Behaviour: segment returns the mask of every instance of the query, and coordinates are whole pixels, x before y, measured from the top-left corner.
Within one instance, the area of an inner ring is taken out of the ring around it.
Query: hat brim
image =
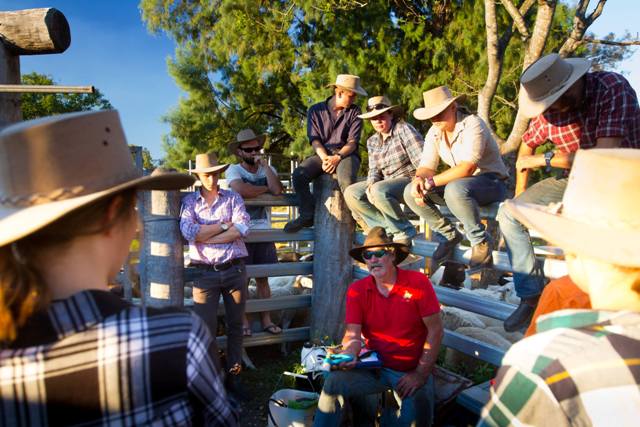
[[[359,86],[355,88],[351,88],[339,85],[333,84],[329,84],[325,87],[331,87],[333,88],[338,87],[344,90],[350,91],[362,96],[366,96],[368,95],[366,91],[361,87]]]
[[[417,120],[428,120],[436,116],[447,108],[451,104],[456,101],[465,99],[466,95],[462,94],[447,100],[441,103],[434,106],[428,107],[424,107],[414,110],[413,115]]]
[[[365,250],[369,248],[385,246],[386,247],[393,247],[395,250],[395,265],[399,264],[406,259],[410,252],[408,247],[406,245],[399,243],[394,242],[390,243],[378,243],[371,245],[367,245],[354,248],[349,251],[349,255],[356,260],[362,263],[367,263],[362,256],[362,254]]]
[[[252,141],[255,139],[249,139],[251,140],[239,141],[234,141],[230,142],[227,146],[227,150],[229,154],[238,156],[236,152],[240,145],[246,142]],[[266,134],[263,134],[259,135],[255,138],[259,143],[261,147],[263,147],[266,141]]]
[[[519,221],[529,228],[538,231],[546,240],[560,247],[566,252],[584,255],[594,259],[621,266],[632,267],[640,267],[640,230],[606,228],[605,222],[582,222],[549,211],[547,207],[539,205],[508,200],[505,204],[505,208]]]
[[[388,111],[397,111],[399,107],[398,105],[393,105],[382,109],[376,110],[359,115],[356,117],[363,119],[372,119],[378,116],[383,114]]]
[[[140,177],[101,191],[82,196],[67,199],[23,208],[9,208],[0,206],[0,246],[8,244],[34,233],[59,219],[65,215],[98,200],[108,197],[125,190],[135,188],[141,190],[176,190],[187,187],[193,184],[195,178],[186,174],[171,172],[167,172],[160,174]]]
[[[525,117],[530,119],[538,116],[543,113],[556,101],[580,78],[589,70],[592,64],[590,60],[582,58],[567,58],[564,60],[572,65],[572,73],[568,79],[560,86],[560,88],[548,96],[537,100],[532,100],[523,85],[520,85],[520,89],[518,97],[519,110]]]
[[[222,165],[211,166],[213,167],[205,168],[191,169],[192,174],[193,173],[207,173],[222,172],[227,169],[230,165],[228,164],[220,164]]]

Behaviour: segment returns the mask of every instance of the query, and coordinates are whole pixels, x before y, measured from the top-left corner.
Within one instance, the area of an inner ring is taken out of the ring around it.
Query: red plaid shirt
[[[573,152],[580,148],[595,148],[598,138],[607,137],[624,137],[620,147],[633,148],[640,148],[640,110],[636,93],[625,78],[619,74],[611,72],[595,72],[586,74],[585,97],[582,109],[566,112],[545,112],[532,120],[528,129],[522,137],[522,141],[533,149],[548,140],[554,143],[560,152]]]

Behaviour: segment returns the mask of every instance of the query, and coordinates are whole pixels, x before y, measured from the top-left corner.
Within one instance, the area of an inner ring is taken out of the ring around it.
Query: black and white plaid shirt
[[[0,426],[88,425],[121,426],[153,425],[158,426],[197,425],[235,426],[239,422],[236,407],[227,397],[218,368],[211,356],[217,357],[215,343],[203,322],[193,314],[173,308],[161,309],[148,309],[132,306],[111,293],[97,290],[80,292],[67,299],[53,302],[47,312],[36,315],[18,332],[18,340],[0,351]]]

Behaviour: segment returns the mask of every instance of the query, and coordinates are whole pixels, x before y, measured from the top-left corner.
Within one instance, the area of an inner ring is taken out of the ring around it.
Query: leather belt
[[[223,263],[215,264],[196,263],[192,263],[193,266],[206,270],[209,270],[218,272],[226,270],[230,268],[234,265],[238,265],[243,264],[243,260],[239,259],[240,258],[236,258],[229,261]]]

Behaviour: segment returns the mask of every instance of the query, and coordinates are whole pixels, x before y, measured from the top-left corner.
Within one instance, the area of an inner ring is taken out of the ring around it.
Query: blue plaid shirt
[[[416,129],[410,124],[404,121],[395,122],[392,127],[390,135],[383,141],[383,137],[380,133],[376,133],[367,140],[367,147],[369,159],[369,170],[367,180],[368,185],[387,178],[413,177],[420,162],[424,141],[422,137]]]

